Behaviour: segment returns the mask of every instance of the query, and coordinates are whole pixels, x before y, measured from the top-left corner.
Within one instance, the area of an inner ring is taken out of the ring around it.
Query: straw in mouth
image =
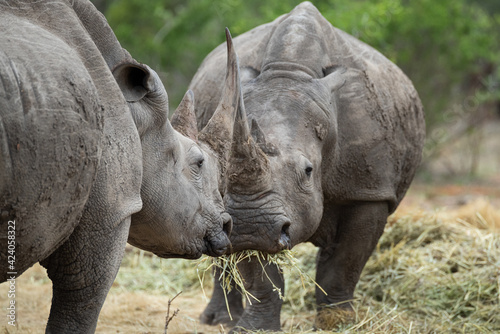
[[[249,304],[252,305],[252,301],[261,302],[246,289],[244,283],[244,278],[238,268],[238,264],[244,261],[251,261],[256,259],[262,267],[265,277],[270,281],[273,286],[273,290],[278,293],[280,299],[284,299],[281,289],[273,282],[267,274],[265,267],[268,264],[274,264],[281,270],[285,268],[298,274],[301,280],[304,290],[307,284],[314,283],[326,296],[326,292],[306,273],[297,265],[298,261],[292,250],[284,250],[274,254],[270,254],[254,250],[245,250],[243,251],[215,258],[207,257],[202,257],[198,262],[197,272],[202,288],[205,274],[208,270],[218,268],[222,271],[218,278],[224,293],[227,308],[230,318],[232,319],[228,304],[227,295],[233,288],[233,282],[238,291],[242,294]]]

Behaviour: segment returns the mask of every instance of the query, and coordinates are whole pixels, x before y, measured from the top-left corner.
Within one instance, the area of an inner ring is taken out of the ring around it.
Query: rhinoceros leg
[[[256,257],[252,257],[250,261],[241,262],[238,267],[245,280],[245,289],[253,296],[260,301],[252,300],[252,305],[248,303],[240,319],[231,332],[237,332],[244,329],[251,330],[262,330],[279,331],[281,327],[280,316],[281,307],[283,302],[275,288],[280,288],[283,295],[284,293],[284,281],[282,272],[276,265],[268,263],[263,260],[259,261]]]
[[[124,252],[130,225],[130,217],[113,226],[107,225],[105,220],[97,222],[86,222],[84,217],[67,242],[60,247],[47,259],[42,264],[46,267],[53,284],[53,293],[52,304],[48,322],[45,333],[94,333],[101,308],[118,271]]]
[[[230,326],[234,326],[240,318],[243,311],[242,294],[234,288],[235,284],[233,282],[231,291],[224,297],[224,292],[220,284],[219,278],[222,271],[217,267],[214,274],[214,287],[212,296],[210,301],[200,318],[201,323],[210,325],[225,324]],[[231,318],[226,308],[229,307],[231,314]],[[227,297],[228,307],[226,304],[226,296]]]
[[[335,318],[349,317],[349,311],[352,311],[352,306],[349,301],[353,299],[353,294],[362,270],[375,247],[384,229],[388,215],[388,205],[384,202],[376,202],[372,203],[357,203],[351,206],[335,207],[335,215],[330,208],[325,208],[322,225],[332,224],[333,228],[327,245],[321,245],[318,255],[316,282],[326,291],[328,296],[316,288],[316,299],[318,307],[318,315],[316,321],[316,327],[323,329],[330,329],[326,327],[336,324]]]

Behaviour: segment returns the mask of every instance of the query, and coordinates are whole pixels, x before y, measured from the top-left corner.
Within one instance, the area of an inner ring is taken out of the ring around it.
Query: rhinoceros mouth
[[[227,211],[231,216],[233,220],[233,229],[230,238],[232,246],[232,252],[247,250],[257,250],[269,253],[276,253],[285,249],[291,248],[291,242],[290,233],[291,221],[285,212],[285,207],[273,191],[267,191],[251,196],[244,196],[232,194],[225,198]]]
[[[276,253],[291,248],[291,241],[289,231],[291,223],[289,219],[283,216],[275,217],[271,222],[264,220],[254,220],[246,221],[233,217],[234,223],[234,228],[230,238],[232,246],[231,253],[246,250],[256,250],[268,253]]]
[[[187,253],[181,254],[165,252],[159,252],[153,251],[154,254],[162,258],[179,258],[191,260],[199,259],[203,254],[202,251],[197,252],[193,253]]]
[[[218,257],[223,255],[227,253],[231,248],[231,244],[229,243],[225,244],[220,242],[214,242],[207,239],[205,239],[205,246],[202,253],[212,257]]]
[[[157,252],[153,251],[154,254],[162,258],[179,258],[192,260],[199,259],[203,255],[207,255],[213,257],[218,257],[227,253],[230,252],[231,246],[230,242],[226,246],[222,245],[221,247],[220,243],[214,243],[209,241],[205,239],[204,242],[204,246],[200,250],[193,253],[181,253],[183,254],[164,252]]]
[[[225,231],[221,230],[220,233],[210,236],[205,236],[202,240],[202,242],[199,238],[197,243],[196,241],[196,247],[188,248],[185,249],[185,252],[179,252],[175,253],[166,251],[159,251],[153,250],[152,252],[156,255],[163,258],[173,258],[194,259],[198,259],[203,255],[207,255],[213,257],[218,257],[227,253],[230,252],[231,244],[228,236]]]

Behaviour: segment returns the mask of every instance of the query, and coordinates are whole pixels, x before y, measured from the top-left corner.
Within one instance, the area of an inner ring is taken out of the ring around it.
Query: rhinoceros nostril
[[[286,222],[282,225],[280,237],[278,242],[282,250],[283,249],[290,249],[291,247],[291,242],[289,232],[290,222]]]
[[[289,237],[289,232],[290,222],[285,222],[282,227],[281,232],[283,234]]]

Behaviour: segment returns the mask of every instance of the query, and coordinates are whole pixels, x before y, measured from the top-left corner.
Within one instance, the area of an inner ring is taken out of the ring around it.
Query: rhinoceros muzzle
[[[289,228],[291,224],[289,219],[283,216],[277,217],[267,217],[244,219],[239,219],[233,216],[234,224],[234,229],[231,236],[232,252],[236,252],[244,250],[257,250],[269,253],[276,253],[291,248],[291,241],[289,233]]]
[[[225,198],[226,209],[233,219],[233,229],[230,237],[232,245],[232,252],[247,250],[257,250],[269,253],[276,253],[286,249],[290,249],[292,245],[290,235],[290,231],[291,221],[286,212],[283,204],[276,193],[268,191],[248,196],[246,195],[228,194]]]
[[[232,229],[232,219],[229,214],[224,212],[221,215],[223,225],[222,230],[215,234],[208,234],[204,239],[204,244],[205,242],[203,253],[210,256],[217,257],[230,252],[231,248],[231,243],[229,237],[231,233]]]

